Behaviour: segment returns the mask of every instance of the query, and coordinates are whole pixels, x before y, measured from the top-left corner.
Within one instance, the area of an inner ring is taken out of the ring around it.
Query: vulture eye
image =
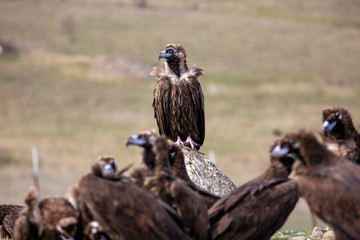
[[[168,54],[170,54],[174,53],[174,50],[173,49],[170,49],[166,50],[167,55]]]

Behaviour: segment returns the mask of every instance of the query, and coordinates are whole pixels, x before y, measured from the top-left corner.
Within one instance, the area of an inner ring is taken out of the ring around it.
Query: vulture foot
[[[183,143],[181,139],[178,135],[177,139],[178,140],[174,143],[180,146],[183,146],[184,145],[184,141]]]
[[[186,145],[190,145],[192,149],[193,149],[199,146],[200,145],[196,143],[190,138],[192,137],[188,136],[185,142]]]

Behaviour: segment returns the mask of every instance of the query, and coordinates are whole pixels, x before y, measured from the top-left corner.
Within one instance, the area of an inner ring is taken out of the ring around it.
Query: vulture
[[[139,183],[138,186],[143,186],[146,179],[155,176],[156,157],[156,153],[154,152],[154,148],[156,141],[160,138],[155,132],[150,130],[146,130],[134,135],[129,137],[126,142],[126,146],[131,145],[135,145],[144,148],[143,154],[142,167],[134,170],[131,175],[134,182]],[[184,181],[188,187],[195,191],[202,197],[206,204],[208,208],[219,198],[218,196],[200,188],[193,183],[188,176],[186,168],[183,154],[180,146],[176,144],[171,140],[167,139],[168,152],[168,156],[167,161],[169,162],[171,170],[167,170],[175,177]]]
[[[186,240],[191,239],[185,230],[183,220],[178,216],[174,210],[147,190],[138,186],[122,174],[127,170],[127,168],[121,171],[116,171],[115,159],[110,156],[103,156],[98,158],[97,162],[93,166],[91,172],[81,178],[77,186],[70,190],[70,194],[72,201],[76,203],[81,213],[83,227],[89,238],[93,238],[98,225],[101,228],[100,235],[106,238],[114,240],[127,239],[137,240],[145,238],[151,240],[160,239],[182,239]]]
[[[298,185],[301,196],[304,197],[310,208],[315,214],[334,229],[336,239],[358,239],[360,235],[360,166],[350,161],[348,161],[330,151],[322,144],[317,140],[314,134],[307,130],[301,130],[296,133],[288,133],[281,141],[277,149],[279,155],[292,154],[296,155],[298,159],[294,166],[295,173],[298,177]]]
[[[14,240],[14,230],[15,222],[20,212],[24,207],[23,206],[15,205],[11,205],[3,204],[5,205],[0,205],[0,239],[2,238],[6,239],[6,238]]]
[[[184,144],[198,150],[204,141],[205,135],[204,101],[204,97],[201,86],[197,78],[205,73],[202,67],[193,67],[189,69],[187,65],[185,49],[179,44],[172,44],[165,45],[165,49],[158,54],[158,59],[165,58],[164,68],[154,67],[151,74],[157,78],[157,85],[154,91],[153,106],[154,112],[154,116],[156,120],[160,135],[164,135],[178,144]]]
[[[330,108],[325,108],[322,113],[323,117],[323,133],[321,134],[325,145],[329,150],[342,157],[349,160],[360,164],[360,136],[353,124],[352,118],[350,114],[347,110],[342,107],[332,107]]]
[[[37,190],[35,188],[31,188],[27,193],[24,200],[27,206],[20,212],[15,224],[14,236],[16,240],[27,240],[31,239],[48,240],[52,240],[56,239],[63,240],[68,240],[81,239],[77,233],[79,217],[79,214],[72,204],[66,199],[62,197],[49,197],[41,199],[39,198]]]
[[[211,232],[211,239],[237,239],[241,240],[246,239],[262,240],[269,239],[283,225],[295,206],[300,196],[296,182],[288,177],[292,169],[295,158],[290,154],[284,155],[280,157],[276,153],[278,148],[276,144],[272,146],[271,155],[271,161],[270,165],[263,174],[253,179],[229,193],[220,199],[208,210]]]

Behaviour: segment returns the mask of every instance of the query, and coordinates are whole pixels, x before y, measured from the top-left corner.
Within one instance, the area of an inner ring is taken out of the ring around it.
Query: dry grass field
[[[40,183],[42,195],[58,194],[63,195],[69,185],[75,184],[99,155],[105,153],[114,155],[121,167],[140,162],[141,154],[138,148],[125,148],[124,143],[127,137],[142,130],[156,127],[151,106],[155,79],[149,76],[152,66],[159,65],[157,55],[167,43],[174,42],[183,44],[187,51],[189,65],[195,65],[205,67],[205,76],[200,79],[205,97],[206,119],[206,139],[201,151],[207,154],[211,151],[215,152],[217,165],[238,185],[261,173],[269,163],[269,147],[277,137],[274,133],[305,128],[317,131],[321,128],[321,111],[325,106],[342,105],[352,113],[355,125],[360,126],[360,4],[357,0],[282,1],[270,0],[216,1],[212,0],[186,1],[149,0],[147,8],[137,8],[130,0],[0,0],[0,40],[11,42],[21,50],[21,55],[0,55],[0,203],[22,204],[24,194],[32,182],[31,147],[36,146],[39,152],[41,172]],[[282,229],[309,230],[311,226],[310,217],[306,206],[302,201]]]

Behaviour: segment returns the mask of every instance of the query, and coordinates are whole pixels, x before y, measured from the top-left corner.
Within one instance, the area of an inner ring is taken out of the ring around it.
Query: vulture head
[[[145,159],[146,164],[150,164],[153,168],[154,164],[155,159],[154,150],[159,147],[157,145],[155,148],[155,143],[156,143],[158,139],[163,138],[156,133],[155,130],[146,130],[131,136],[126,140],[126,146],[133,145],[139,146],[142,147],[150,152],[149,155],[153,155],[150,158],[149,156]],[[166,140],[168,149],[169,155],[170,164],[173,165],[175,160],[179,158],[183,158],[183,156],[180,147],[174,143],[174,142],[169,139]]]
[[[154,145],[157,138],[159,137],[155,130],[146,130],[136,134],[135,134],[129,137],[126,141],[126,146],[132,145],[136,145],[142,147],[146,149],[151,149]]]
[[[293,163],[299,156],[299,150],[300,146],[299,133],[289,132],[282,138],[276,141],[274,145],[271,148],[271,155],[272,161],[275,159],[279,159],[282,161],[286,161],[288,160]]]
[[[166,59],[165,64],[165,70],[167,73],[171,73],[176,75],[179,77],[188,70],[188,69],[186,61],[186,54],[185,50],[182,46],[181,44],[176,44],[172,43],[166,45],[164,50],[159,53],[158,57],[159,61],[162,57]]]
[[[112,156],[105,155],[103,156],[99,156],[96,162],[92,167],[92,172],[97,176],[107,178],[112,178],[112,176],[116,173],[117,169],[115,161],[115,158]]]
[[[328,158],[324,154],[332,153],[326,150],[326,148],[319,142],[314,134],[310,131],[303,129],[296,133],[291,132],[286,134],[280,141],[276,148],[273,152],[274,155],[281,157],[287,154],[295,154],[296,158],[300,160],[302,164],[307,165],[314,165],[322,162]]]
[[[325,108],[322,113],[323,115],[323,132],[326,137],[331,136],[335,137],[335,139],[345,139],[351,137],[352,133],[356,131],[353,125],[352,118],[349,112],[342,107],[332,107],[330,108]]]
[[[280,140],[276,140],[272,146],[270,148],[271,162],[279,161],[284,165],[287,170],[288,174],[290,174],[292,170],[292,167],[297,157],[296,154],[289,152],[288,149],[290,148],[288,143],[283,142],[279,139]]]

